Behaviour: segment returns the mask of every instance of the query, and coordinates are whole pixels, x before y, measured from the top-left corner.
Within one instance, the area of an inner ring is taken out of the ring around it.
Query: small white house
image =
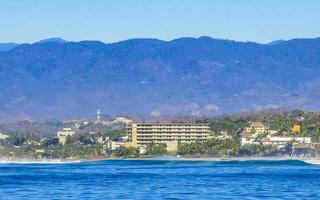
[[[133,120],[128,118],[122,117],[116,117],[114,121],[112,122],[115,123],[130,124],[134,121]]]
[[[5,140],[5,139],[9,138],[9,135],[4,134],[0,132],[0,138],[1,140]]]

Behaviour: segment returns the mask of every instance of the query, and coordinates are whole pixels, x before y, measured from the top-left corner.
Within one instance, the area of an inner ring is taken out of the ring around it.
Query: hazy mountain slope
[[[69,42],[63,39],[58,37],[53,37],[55,38],[50,38],[41,40],[36,42],[36,44],[51,43],[64,43]]]
[[[316,91],[320,89],[320,39],[297,39],[270,45],[263,45],[255,43],[247,43],[224,40],[217,40],[207,37],[195,38],[182,38],[168,42],[151,39],[134,39],[116,43],[106,44],[96,41],[70,42],[53,42],[22,45],[9,51],[0,53],[0,77],[2,81],[0,85],[0,99],[1,119],[24,118],[69,118],[90,115],[99,107],[104,113],[159,114],[217,114],[269,107],[299,107],[307,109],[319,108],[320,104],[317,100],[319,95]]]
[[[4,51],[8,51],[18,46],[19,46],[19,44],[13,43],[0,43],[0,52]]]

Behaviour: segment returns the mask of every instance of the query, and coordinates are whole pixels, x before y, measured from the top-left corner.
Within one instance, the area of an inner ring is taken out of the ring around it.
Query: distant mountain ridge
[[[55,38],[51,38],[40,40],[34,43],[36,44],[51,43],[65,43],[69,42],[63,39],[58,37],[53,37]]]
[[[4,51],[8,51],[20,45],[16,43],[0,43],[0,52]]]
[[[285,42],[285,40],[275,40],[267,44],[270,45],[274,45],[279,44],[283,42]]]
[[[65,43],[69,42],[63,39],[58,37],[53,37],[55,38],[51,38],[40,40],[34,43],[35,44],[52,43]],[[9,51],[18,46],[22,44],[15,43],[9,42],[7,43],[0,43],[0,52]]]
[[[0,120],[21,119],[67,119],[90,115],[98,108],[107,114],[125,113],[139,115],[167,115],[174,114],[211,115],[279,107],[309,109],[320,109],[319,91],[320,87],[320,38],[310,39],[295,39],[278,43],[272,45],[249,42],[240,42],[229,40],[219,40],[208,37],[198,38],[180,38],[168,42],[155,39],[134,39],[108,44],[97,41],[65,42],[43,42],[31,44],[22,44],[8,51],[0,52],[0,76],[1,80],[0,89]]]

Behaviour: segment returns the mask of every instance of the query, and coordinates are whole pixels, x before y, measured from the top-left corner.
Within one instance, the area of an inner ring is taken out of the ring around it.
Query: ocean
[[[308,164],[301,161],[219,161],[213,162],[161,160],[150,160],[146,161],[134,160],[130,161],[121,160],[117,161],[103,161],[57,164],[0,164],[0,199],[198,199],[316,199],[320,199],[320,166]]]

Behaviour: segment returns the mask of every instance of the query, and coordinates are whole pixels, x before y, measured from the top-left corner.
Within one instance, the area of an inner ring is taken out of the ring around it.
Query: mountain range
[[[79,118],[94,114],[96,109],[100,109],[103,113],[112,114],[151,115],[155,116],[180,114],[187,115],[218,115],[228,113],[271,108],[296,108],[308,110],[320,109],[320,38],[310,39],[294,39],[287,41],[278,41],[268,44],[215,39],[208,37],[198,38],[181,38],[170,41],[165,41],[154,39],[134,39],[108,44],[98,41],[90,41],[70,42],[57,38],[42,41],[31,44],[20,44],[0,51],[0,120],[12,120],[27,119],[38,120]]]

